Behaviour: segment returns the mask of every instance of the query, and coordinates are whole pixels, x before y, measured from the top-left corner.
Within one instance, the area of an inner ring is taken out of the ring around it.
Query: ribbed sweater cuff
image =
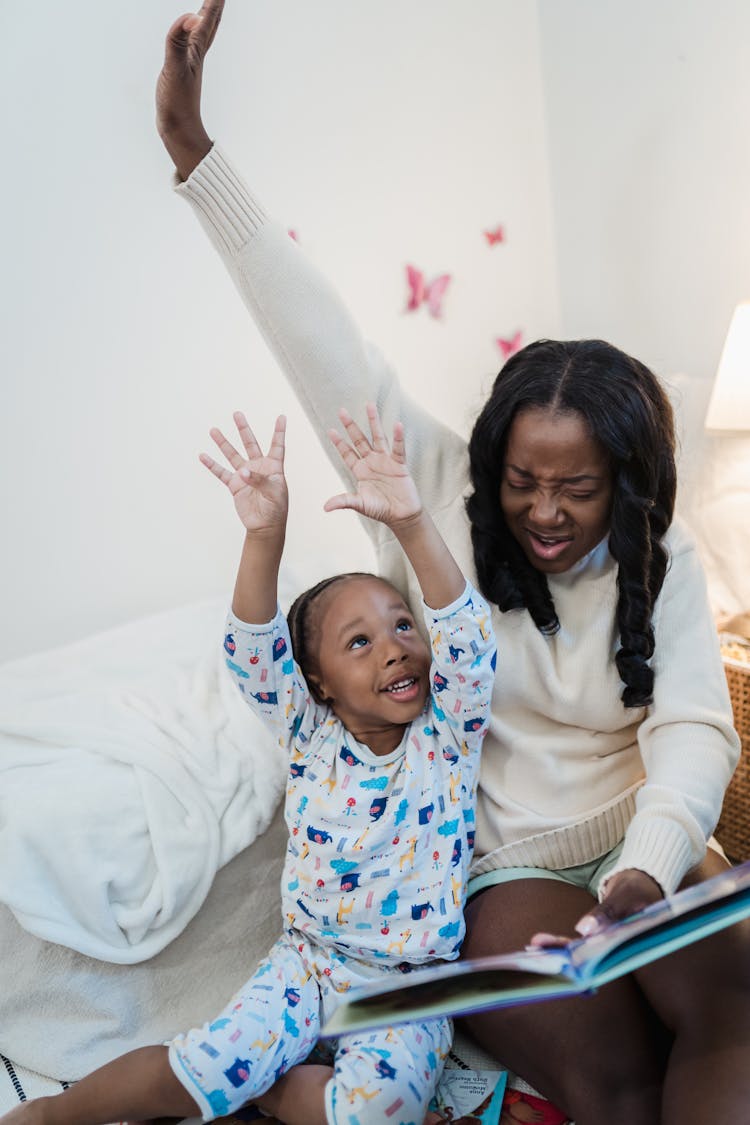
[[[665,895],[674,893],[688,870],[702,859],[702,855],[698,854],[684,828],[673,820],[639,817],[631,826],[626,836],[622,852],[615,867],[607,873],[607,880],[620,871],[634,868],[644,871],[657,881]],[[603,891],[603,885],[599,890],[600,896]]]
[[[215,145],[186,181],[175,183],[175,190],[195,208],[211,239],[223,253],[234,255],[249,241],[266,220],[266,211],[227,161],[219,147]]]

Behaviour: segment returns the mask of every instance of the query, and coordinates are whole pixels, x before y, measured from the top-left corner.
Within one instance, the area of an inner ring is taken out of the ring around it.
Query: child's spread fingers
[[[200,453],[199,458],[200,462],[215,476],[223,483],[228,486],[232,475],[229,470],[222,466],[206,453]]]
[[[262,451],[252,430],[243,412],[235,411],[233,416],[240,438],[249,460],[254,460],[262,458]]]
[[[279,415],[276,421],[269,449],[269,458],[277,460],[283,465],[285,456],[285,445],[286,417],[283,415]]]
[[[211,437],[227,460],[235,470],[239,470],[245,462],[241,455],[218,428],[212,428],[209,432]]]
[[[324,511],[328,512],[347,509],[348,510],[362,511],[362,503],[361,499],[357,494],[349,493],[342,493],[329,498],[324,505]]]
[[[360,457],[365,458],[372,450],[372,446],[357,423],[343,407],[339,412],[339,416],[351,442]]]
[[[401,422],[394,423],[393,434],[391,449],[391,453],[396,460],[402,463],[406,462],[404,427]]]
[[[385,437],[377,408],[374,403],[367,403],[366,407],[372,438],[372,447],[379,452],[388,452],[388,444]]]
[[[355,465],[360,458],[354,449],[343,438],[337,431],[332,429],[328,431],[328,435],[331,442],[334,445],[342,459],[352,473]]]

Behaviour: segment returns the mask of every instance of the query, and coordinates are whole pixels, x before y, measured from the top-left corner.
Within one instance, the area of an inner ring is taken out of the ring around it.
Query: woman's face
[[[510,429],[500,490],[500,504],[509,528],[533,567],[547,574],[563,573],[590,552],[605,536],[609,529],[613,479],[605,449],[591,434],[583,417],[576,412],[559,412],[549,407],[530,407],[517,414]]]

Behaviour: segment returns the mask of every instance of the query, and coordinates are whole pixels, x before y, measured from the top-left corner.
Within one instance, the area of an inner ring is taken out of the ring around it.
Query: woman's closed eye
[[[597,494],[596,490],[576,491],[567,490],[565,494],[570,500],[577,501],[584,501],[596,498]],[[509,478],[506,482],[508,488],[513,491],[522,492],[527,492],[533,490],[536,486],[531,482],[524,482],[509,480]]]

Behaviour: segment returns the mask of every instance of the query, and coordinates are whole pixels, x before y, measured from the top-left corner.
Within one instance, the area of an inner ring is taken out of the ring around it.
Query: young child
[[[495,650],[487,605],[465,579],[421,503],[406,465],[402,425],[397,424],[389,447],[374,406],[367,406],[371,441],[343,409],[339,414],[351,441],[332,431],[331,438],[356,482],[356,491],[329,499],[326,511],[348,508],[388,526],[414,569],[422,591],[433,658],[402,595],[387,582],[371,574],[343,574],[319,583],[296,600],[286,622],[277,605],[277,580],[287,520],[287,492],[284,474],[285,420],[279,417],[266,457],[241,413],[235,415],[245,457],[217,429],[210,432],[232,469],[203,454],[200,460],[229,488],[246,534],[224,645],[230,670],[249,705],[270,724],[291,756],[285,805],[289,840],[281,889],[286,931],[218,1018],[162,1047],[145,1048],[113,1061],[59,1096],[18,1107],[2,1123],[39,1121],[65,1125],[97,1125],[124,1119],[201,1114],[205,1122],[251,1103],[290,1125],[422,1125],[451,1042],[450,1021],[437,1019],[342,1037],[333,1047],[332,1065],[306,1063],[326,1020],[349,989],[432,960],[457,958],[464,931],[463,904],[474,835],[474,793],[494,678]]]

